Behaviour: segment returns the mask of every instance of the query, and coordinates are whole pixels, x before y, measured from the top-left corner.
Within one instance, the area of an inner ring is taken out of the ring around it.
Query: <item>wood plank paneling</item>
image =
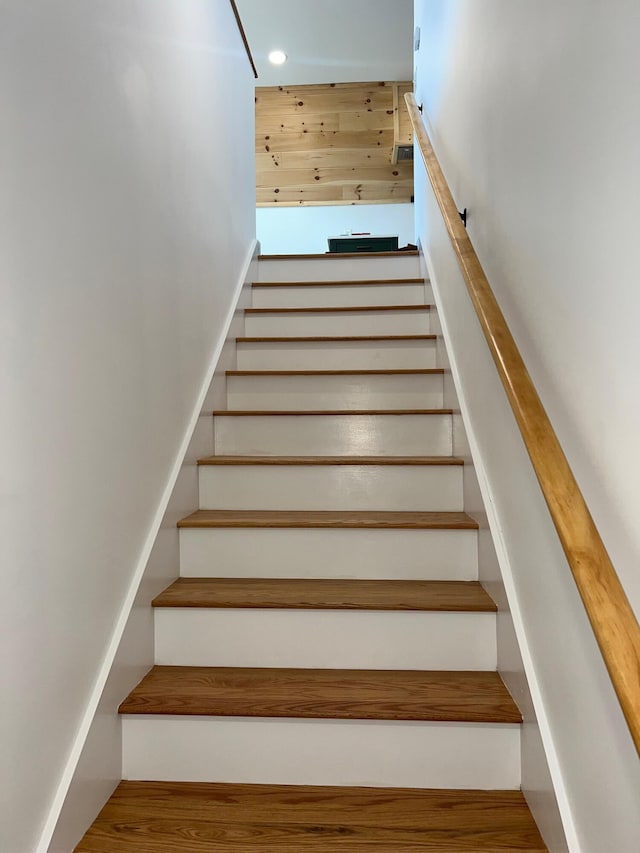
[[[393,110],[393,84],[384,82],[378,83],[367,82],[339,88],[332,84],[318,84],[293,87],[257,87],[255,99],[257,109],[261,115],[298,114],[314,115],[327,113],[384,110]]]
[[[273,178],[279,188],[297,188],[303,186],[313,187],[314,183],[321,186],[336,185],[340,188],[348,186],[353,187],[364,184],[368,186],[382,182],[385,186],[402,184],[413,181],[413,172],[412,163],[404,163],[373,166],[366,163],[360,167],[337,167],[329,168],[316,166],[305,169],[287,169],[279,168]]]
[[[363,202],[373,204],[373,203],[390,202],[405,203],[411,200],[412,195],[407,199],[407,188],[405,182],[401,181],[396,182],[378,183],[363,182],[355,185],[343,185],[342,190],[342,197],[345,202]]]
[[[406,127],[406,108],[402,99],[398,107],[398,92],[412,88],[410,83],[368,82],[286,87],[265,87],[256,89],[256,161],[258,206],[282,206],[411,202],[413,195],[413,163],[393,164],[394,128]]]
[[[257,206],[273,206],[278,203],[282,205],[291,206],[315,203],[335,204],[336,192],[335,187],[329,186],[308,186],[292,188],[258,188],[256,198]]]
[[[413,146],[413,129],[406,105],[404,95],[412,91],[412,85],[407,83],[398,83],[393,85],[394,105],[394,143],[391,161],[395,165],[398,161],[400,147]]]
[[[290,151],[310,151],[330,149],[357,149],[375,147],[390,148],[393,142],[393,129],[383,128],[374,130],[341,132],[337,131],[301,132],[281,133],[277,138],[277,148],[279,153]],[[271,152],[274,147],[270,133],[256,137],[257,152]]]
[[[376,110],[377,111],[347,112],[338,114],[338,129],[342,132],[359,132],[371,130],[389,130],[389,120],[393,115],[393,111],[389,110],[384,111]]]
[[[261,137],[265,135],[270,135],[276,137],[280,134],[299,133],[317,133],[335,131],[342,129],[340,123],[341,114],[324,113],[316,116],[305,116],[298,114],[284,115],[286,114],[264,115],[256,112],[256,137]],[[344,129],[356,130],[360,128],[352,127]]]
[[[413,129],[404,98],[404,94],[411,91],[412,87],[399,84],[398,89],[400,101],[399,100],[398,119],[399,133],[398,133],[400,144],[413,144]]]
[[[277,173],[272,170],[283,169],[306,169],[318,167],[351,169],[374,165],[386,167],[390,166],[389,151],[386,147],[375,147],[353,149],[327,147],[321,150],[282,152],[273,151],[256,153],[256,167],[258,174],[269,173],[274,177]],[[270,181],[276,179],[271,176]],[[269,186],[268,181],[264,186]]]

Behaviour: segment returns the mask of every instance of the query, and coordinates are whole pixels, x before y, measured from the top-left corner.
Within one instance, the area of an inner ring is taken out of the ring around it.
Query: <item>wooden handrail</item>
[[[640,755],[640,627],[573,474],[460,217],[455,203],[432,146],[413,94],[408,92],[405,97],[417,142],[472,302],[517,422],[542,491],[637,750]]]
[[[246,52],[253,71],[254,77],[258,79],[258,74],[252,54],[244,28],[242,22],[235,0],[230,0],[231,5]]]

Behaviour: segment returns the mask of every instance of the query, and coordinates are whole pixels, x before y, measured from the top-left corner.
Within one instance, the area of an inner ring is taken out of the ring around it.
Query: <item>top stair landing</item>
[[[363,254],[288,255],[261,255],[258,267],[258,280],[262,282],[273,281],[330,281],[354,279],[396,279],[421,277],[418,251],[398,251],[400,252]]]

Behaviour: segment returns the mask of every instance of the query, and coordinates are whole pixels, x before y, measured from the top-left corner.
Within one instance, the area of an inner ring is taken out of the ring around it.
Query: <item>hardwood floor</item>
[[[424,303],[424,304],[385,305],[355,306],[348,306],[292,307],[266,307],[262,308],[258,307],[253,307],[245,309],[246,315],[273,314],[296,314],[300,313],[305,314],[328,313],[332,314],[351,313],[374,312],[408,312],[429,310],[432,305]]]
[[[414,456],[410,457],[402,456],[393,457],[388,456],[240,456],[226,455],[228,456],[211,456],[198,459],[198,465],[205,466],[218,466],[239,465],[252,466],[325,465],[344,466],[357,465],[406,466],[464,466],[464,460],[459,457],[435,456]]]
[[[251,376],[265,377],[270,376],[393,376],[436,375],[444,375],[444,368],[419,368],[411,369],[400,368],[396,369],[357,369],[335,370],[226,370],[226,377]]]
[[[494,612],[496,605],[478,582],[347,579],[255,578],[180,578],[153,600],[153,607],[254,608],[276,608],[362,610],[397,611]]]
[[[288,510],[284,511],[272,510],[199,510],[177,522],[179,528],[336,528],[353,529],[358,528],[381,529],[477,529],[478,525],[470,516],[463,512],[417,512],[357,511],[300,511]]]
[[[369,258],[374,259],[387,258],[418,257],[419,253],[417,250],[411,250],[404,249],[389,252],[357,253],[337,253],[279,254],[267,254],[258,256],[258,260],[262,262],[288,260],[294,261],[307,260],[338,261],[353,258]]]
[[[409,284],[424,285],[424,278],[413,278],[379,279],[328,280],[308,281],[262,281],[252,282],[252,288],[256,289],[273,288],[311,288],[369,286],[373,285],[385,287],[390,285]]]
[[[237,343],[251,343],[268,342],[272,343],[311,342],[333,343],[350,342],[379,341],[421,341],[436,340],[438,336],[431,334],[414,334],[412,335],[366,335],[348,336],[344,335],[304,336],[243,336],[236,339]]]
[[[263,668],[155,666],[121,704],[120,714],[139,714],[309,718],[335,719],[521,723],[521,714],[497,672]]]
[[[514,791],[433,790],[143,782],[122,782],[77,848],[76,853],[190,853],[360,853],[540,853],[547,852],[521,793]]]
[[[379,415],[390,416],[423,415],[454,415],[454,410],[449,408],[425,409],[377,409],[373,408],[362,410],[340,409],[330,409],[280,410],[276,409],[264,410],[252,410],[216,409],[212,413],[214,417],[253,417],[262,415],[271,416],[336,416],[334,415],[349,417],[358,416],[375,416]]]

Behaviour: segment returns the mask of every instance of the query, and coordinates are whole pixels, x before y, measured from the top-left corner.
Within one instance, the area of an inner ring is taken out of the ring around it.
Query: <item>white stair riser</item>
[[[412,579],[441,580],[477,580],[477,536],[474,530],[317,529],[219,528],[199,529],[181,529],[180,534],[180,570],[182,576],[205,577],[286,577]]]
[[[310,415],[246,416],[238,417],[222,416],[214,418],[215,454],[225,455],[452,455],[452,418],[451,414],[435,415],[355,415]]]
[[[431,287],[421,282],[415,283],[329,286],[325,287],[318,286],[284,287],[271,286],[265,287],[254,287],[252,293],[252,307],[320,307],[390,305],[410,305],[430,303],[432,299]]]
[[[384,278],[394,279],[405,278],[416,278],[421,276],[419,257],[405,256],[369,258],[334,258],[260,261],[258,265],[258,281],[321,281],[377,279]]]
[[[398,511],[407,510],[461,511],[463,507],[462,482],[462,466],[456,465],[419,466],[361,465],[286,465],[199,466],[200,509],[287,509],[310,510],[350,510],[365,509]]]
[[[367,375],[347,374],[343,375],[313,375],[228,376],[227,381],[227,400],[229,409],[251,410],[354,409],[437,408],[443,405],[443,374],[379,374]]]
[[[518,725],[316,720],[251,718],[147,717],[123,718],[123,778],[133,780],[183,781],[283,784],[389,786],[427,788],[518,789],[520,785],[520,734]]]
[[[245,318],[245,336],[287,336],[384,335],[430,334],[430,311],[426,308],[422,310],[399,310],[324,312],[302,312],[246,313]]]
[[[237,348],[238,370],[334,369],[408,369],[431,368],[436,367],[436,346],[434,340],[378,341],[352,341],[328,342],[309,341],[275,342],[240,342]]]
[[[197,666],[333,668],[428,670],[495,670],[497,661],[495,613],[340,611],[332,610],[155,608],[155,662],[160,665]]]

